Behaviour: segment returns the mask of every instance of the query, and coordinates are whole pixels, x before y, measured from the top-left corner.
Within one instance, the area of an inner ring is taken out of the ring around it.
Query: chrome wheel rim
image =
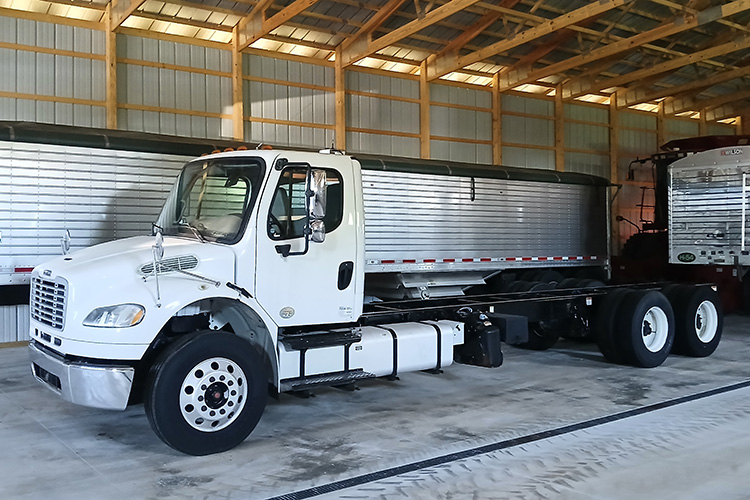
[[[202,361],[193,367],[182,382],[180,390],[180,410],[183,417],[190,426],[200,431],[207,432],[216,432],[229,426],[243,409],[247,399],[247,380],[243,371],[238,364],[229,359],[221,357],[215,357]]]

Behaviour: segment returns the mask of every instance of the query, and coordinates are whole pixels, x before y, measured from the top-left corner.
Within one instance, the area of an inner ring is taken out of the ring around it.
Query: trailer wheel
[[[620,364],[624,362],[621,350],[615,342],[615,332],[616,318],[624,296],[632,290],[624,288],[620,288],[612,291],[602,298],[597,307],[593,322],[593,328],[595,338],[600,351],[608,361]]]
[[[206,331],[189,335],[169,346],[153,366],[148,380],[144,405],[150,425],[159,438],[172,448],[190,455],[206,455],[229,450],[242,442],[256,426],[265,408],[267,393],[267,383],[260,354],[245,340],[230,333]]]
[[[675,295],[672,304],[675,314],[675,333],[674,352],[688,356],[703,357],[711,355],[717,348],[721,338],[723,326],[723,315],[718,294],[709,287],[702,287],[682,286]]]
[[[636,290],[624,296],[617,314],[617,322],[615,332],[615,343],[621,350],[624,361],[638,367],[653,367],[661,365],[670,353],[674,340],[674,313],[668,300],[661,292]]]

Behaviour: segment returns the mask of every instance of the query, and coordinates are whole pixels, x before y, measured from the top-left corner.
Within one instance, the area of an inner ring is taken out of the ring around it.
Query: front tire
[[[144,404],[149,423],[158,437],[172,448],[190,455],[206,455],[226,451],[240,444],[256,426],[264,410],[267,396],[267,384],[262,357],[247,341],[230,333],[205,331],[189,335],[168,346],[151,369],[147,385]]]
[[[674,340],[674,313],[668,300],[661,292],[634,290],[623,297],[622,302],[617,312],[617,323],[615,331],[615,342],[620,349],[624,361],[635,366],[647,368],[659,366],[665,361],[671,350]]]
[[[712,354],[718,346],[720,341],[723,327],[723,315],[718,294],[708,287],[683,286],[678,289],[672,304],[675,311],[675,335],[674,352],[681,354],[696,357],[706,357]]]

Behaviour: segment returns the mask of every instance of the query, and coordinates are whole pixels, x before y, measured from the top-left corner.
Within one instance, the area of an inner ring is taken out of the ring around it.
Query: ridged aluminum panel
[[[373,134],[354,132],[347,132],[346,137],[347,151],[351,153],[369,153],[373,154],[395,156],[417,158],[420,156],[420,142],[418,138],[394,136],[378,134]]]
[[[564,126],[564,140],[566,148],[579,149],[607,152],[610,150],[609,144],[609,127],[579,123],[573,123],[567,122]]]
[[[697,121],[689,120],[666,119],[665,123],[667,135],[667,140],[672,140],[680,138],[694,137],[699,135],[699,124]]]
[[[715,123],[709,123],[707,129],[708,127],[708,135],[736,135],[736,128],[731,125],[726,125]]]
[[[29,318],[30,314],[28,305],[13,305],[9,306],[0,306],[0,343],[8,343],[29,340],[29,326],[30,328]]]
[[[268,83],[254,82],[245,82],[243,87],[246,117],[252,117],[320,124],[333,125],[335,118],[335,102],[333,92]],[[231,86],[223,90],[231,97]]]
[[[430,106],[430,133],[437,136],[488,141],[492,139],[492,116],[491,112],[482,112],[458,108],[439,106]]]
[[[477,144],[460,142],[437,140],[430,140],[430,151],[432,159],[438,159],[469,163],[492,164],[492,146],[484,144]]]
[[[485,108],[491,111],[492,105],[492,95],[490,91],[480,90],[475,90],[459,87],[436,84],[430,84],[430,101],[433,102],[443,103]]]
[[[603,154],[593,154],[574,152],[565,152],[565,171],[582,173],[599,176],[609,179],[610,175],[609,155]]]
[[[65,229],[71,230],[72,248],[77,249],[113,239],[148,233],[182,165],[191,158],[179,156],[24,143],[0,142],[0,229],[2,236],[0,247],[0,272],[7,273],[9,269],[32,267],[60,253],[60,240]]]
[[[737,258],[740,265],[750,265],[750,148],[742,147],[734,150],[742,153],[730,156],[724,161],[697,161],[695,166],[670,167],[671,181],[669,196],[670,211],[669,215],[670,261],[674,263],[680,262],[677,256],[683,252],[690,252],[697,256],[696,263],[734,264]],[[743,190],[743,173],[745,185]],[[745,239],[743,248],[743,234]]]
[[[564,115],[566,119],[599,123],[605,125],[609,125],[609,111],[605,106],[599,107],[565,103],[564,106]]]
[[[334,88],[334,81],[333,68],[325,66],[278,59],[250,54],[243,54],[243,71],[245,75],[298,83],[303,83],[329,87]]]
[[[657,127],[656,115],[630,112],[619,112],[618,117],[621,127],[636,128],[656,131]]]
[[[502,115],[502,143],[508,143],[543,146],[553,147],[555,142],[554,125],[554,121],[540,118],[525,117],[510,115]]]
[[[355,71],[348,71],[346,74],[346,87],[348,90],[399,97],[415,99],[419,99],[419,83],[415,81],[402,78],[391,77]]]
[[[637,156],[641,158],[647,157],[658,150],[657,137],[656,131],[651,132],[647,131],[624,129],[620,129],[618,137],[619,149],[621,153],[621,158],[623,152],[628,158],[628,163]]]
[[[505,94],[501,96],[502,102],[502,110],[505,112],[513,112],[550,117],[554,117],[554,104],[552,101],[535,98],[530,98]]]
[[[607,260],[607,195],[604,187],[481,178],[473,178],[427,174],[372,171],[363,171],[363,190],[365,213],[366,271],[373,272],[425,269],[425,259],[436,270],[442,268],[499,269],[521,265],[569,265],[577,260],[551,260],[555,257],[598,256],[596,264]],[[544,264],[530,259],[545,257]]]
[[[292,125],[274,124],[254,122],[245,122],[245,141],[255,145],[262,143],[277,146],[283,146],[300,147],[318,149],[329,147],[334,139],[334,131],[330,129],[296,126]]]
[[[347,123],[350,127],[392,132],[419,133],[419,104],[367,96],[357,95],[346,95]]]
[[[553,170],[555,170],[555,154],[553,150],[548,150],[507,146],[502,146],[502,157],[504,165]]]

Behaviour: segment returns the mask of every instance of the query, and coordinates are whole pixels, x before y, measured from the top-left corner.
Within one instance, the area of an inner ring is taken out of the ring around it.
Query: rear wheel
[[[718,294],[708,287],[681,286],[671,302],[675,311],[675,336],[674,351],[680,354],[697,357],[705,357],[711,355],[717,348],[721,338],[723,326],[723,315]]]
[[[600,351],[606,359],[615,363],[623,363],[624,359],[621,350],[615,342],[615,326],[619,308],[623,298],[630,290],[621,287],[610,292],[598,303],[592,326],[593,333]]]
[[[260,354],[244,339],[228,333],[208,331],[190,335],[169,346],[159,358],[151,371],[146,389],[145,408],[150,425],[159,438],[174,449],[190,455],[204,455],[226,451],[240,444],[256,426],[265,408],[267,392],[267,383]]]
[[[624,362],[641,367],[653,367],[661,365],[670,353],[674,340],[674,316],[672,308],[666,297],[658,291],[649,291],[635,290],[624,296],[618,310],[614,341],[621,353]]]

